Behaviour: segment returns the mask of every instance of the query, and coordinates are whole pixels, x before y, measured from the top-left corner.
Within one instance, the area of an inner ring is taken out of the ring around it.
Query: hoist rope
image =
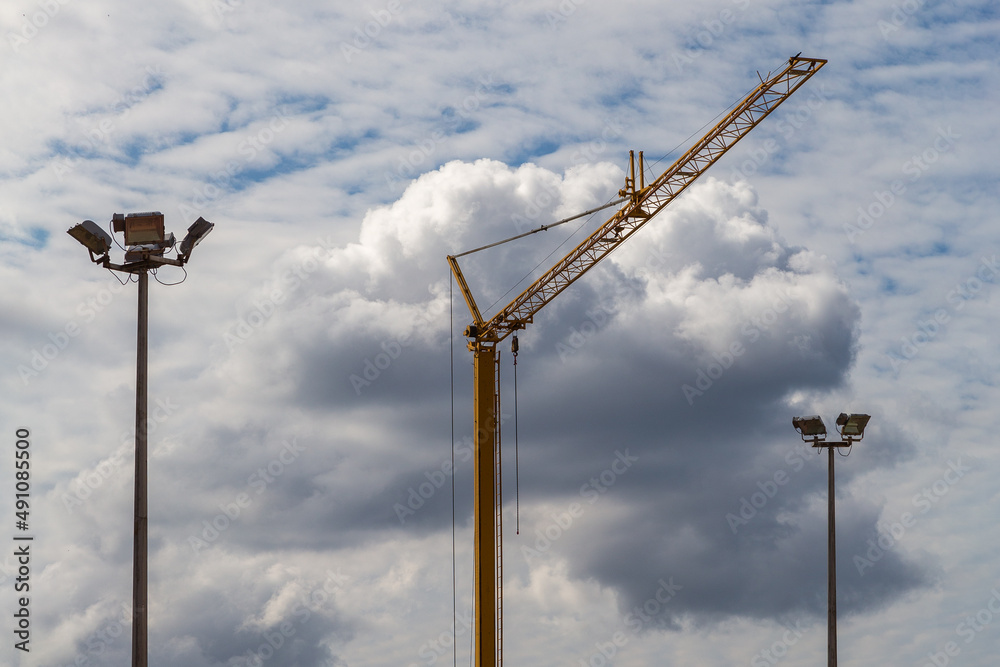
[[[449,304],[450,316],[449,320],[450,340],[450,378],[451,400],[451,496],[452,524],[452,574],[453,596],[453,637],[457,637],[457,577],[456,554],[456,540],[455,465],[455,402],[454,369],[454,302],[453,298],[454,276],[449,270]],[[457,667],[457,641],[453,641],[453,666]]]

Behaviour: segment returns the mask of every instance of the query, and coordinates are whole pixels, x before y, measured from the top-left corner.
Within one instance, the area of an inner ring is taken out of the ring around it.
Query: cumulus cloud
[[[549,558],[565,559],[574,578],[596,579],[620,592],[621,605],[641,604],[660,577],[673,576],[686,587],[671,610],[711,618],[820,613],[821,587],[814,570],[822,551],[823,510],[810,500],[824,474],[821,463],[792,448],[787,427],[792,393],[824,390],[841,385],[855,360],[860,312],[828,259],[783,241],[746,182],[726,183],[708,177],[613,256],[553,302],[523,334],[520,420],[530,443],[522,451],[522,484],[552,512],[526,510],[523,535],[512,540],[513,551],[528,548],[527,578]],[[330,251],[277,317],[233,350],[223,367],[251,364],[266,386],[285,388],[278,401],[346,414],[363,408],[371,423],[350,429],[358,447],[393,453],[402,464],[390,474],[369,462],[354,471],[367,481],[348,483],[357,495],[342,509],[297,504],[293,533],[312,525],[344,525],[385,536],[399,529],[445,529],[449,520],[446,493],[424,500],[410,496],[440,468],[446,428],[422,411],[444,416],[447,411],[449,291],[444,256],[499,239],[528,219],[540,225],[607,200],[621,173],[608,163],[558,174],[531,164],[516,168],[485,160],[451,163],[414,181],[397,201],[367,214],[358,242]],[[461,259],[483,312],[519,280],[543,270],[558,257],[560,239],[550,232]],[[854,610],[881,603],[927,581],[923,568],[890,554],[892,562],[864,581],[845,577]],[[577,526],[547,548],[539,549],[539,537],[572,501],[586,509]],[[844,543],[859,549],[878,516],[878,506],[859,501],[859,516],[846,523]],[[756,493],[755,480],[773,486],[778,471],[787,474],[773,499],[740,522],[741,497]],[[638,460],[611,488],[600,477],[624,453]],[[292,356],[270,355],[278,340],[296,340]],[[456,292],[457,332],[470,317]],[[300,262],[312,251],[301,247],[282,261]],[[466,364],[458,363],[457,383],[467,392]],[[367,460],[362,452],[343,452],[346,462]],[[472,415],[459,409],[459,432]],[[340,495],[334,485],[322,483],[323,494]]]
[[[167,509],[151,523],[151,573],[152,599],[167,664],[219,664],[273,649],[282,627],[293,630],[280,652],[287,664],[329,663],[360,629],[380,633],[344,603],[372,582],[385,587],[388,600],[409,597],[421,578],[372,563],[360,548],[394,550],[447,535],[450,527],[450,343],[454,334],[458,522],[465,537],[470,519],[470,371],[460,333],[470,316],[451,281],[445,257],[608,202],[622,179],[621,169],[606,163],[572,168],[561,174],[530,163],[515,167],[491,160],[449,163],[413,181],[397,201],[368,211],[355,242],[340,244],[324,236],[284,252],[238,300],[207,355],[185,340],[162,343],[175,356],[209,360],[163,377],[151,448],[155,507]],[[569,581],[595,581],[612,591],[623,614],[643,605],[668,581],[671,601],[637,629],[677,628],[684,617],[712,622],[736,616],[771,620],[821,612],[823,508],[814,495],[825,475],[821,462],[794,448],[786,428],[793,393],[829,390],[843,383],[856,354],[859,311],[828,259],[784,242],[748,184],[707,178],[543,310],[522,336],[520,391],[522,534],[508,533],[508,573],[528,591],[557,571]],[[51,585],[74,589],[78,611],[61,619],[69,646],[52,656],[90,655],[95,634],[112,627],[128,594],[125,579],[103,595],[96,591],[108,562],[128,567],[131,543],[114,518],[130,514],[130,432],[123,432],[115,450],[58,479],[47,497],[55,526],[68,525],[80,552],[75,567],[51,570]],[[463,268],[483,312],[495,310],[603,219],[598,215],[574,232],[568,225],[461,259]],[[929,566],[891,553],[865,576],[844,575],[845,612],[875,607],[929,581]],[[857,553],[873,533],[880,508],[870,500],[849,498],[850,516],[841,526],[843,548]],[[332,570],[319,553],[354,568],[354,578],[323,589]],[[104,399],[123,413],[129,388],[117,386]],[[511,416],[510,367],[506,366],[502,413]],[[171,390],[194,375],[199,381],[194,394]],[[176,588],[176,572],[183,572],[192,586]],[[859,472],[843,466],[845,485]]]

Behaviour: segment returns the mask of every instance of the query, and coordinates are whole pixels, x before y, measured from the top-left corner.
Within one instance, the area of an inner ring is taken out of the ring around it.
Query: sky
[[[66,230],[87,218],[107,228],[113,214],[160,210],[178,238],[200,216],[216,224],[184,269],[160,268],[149,289],[149,663],[165,667],[466,665],[470,662],[472,589],[472,359],[463,332],[471,319],[445,258],[608,203],[623,186],[629,150],[644,151],[648,181],[663,171],[729,107],[796,53],[828,64],[639,233],[544,308],[521,335],[516,375],[507,341],[501,344],[504,501],[504,651],[507,664],[528,667],[821,664],[826,651],[827,461],[792,429],[791,417],[859,412],[872,415],[864,440],[836,458],[839,659],[841,665],[992,666],[1000,649],[1000,566],[994,557],[1000,501],[997,404],[1000,255],[996,112],[1000,91],[998,6],[987,1],[793,2],[777,0],[496,2],[385,0],[344,3],[195,0],[153,3],[12,0],[0,7],[0,328],[0,490],[1,666],[130,665],[136,286],[95,265]],[[491,315],[607,218],[610,210],[460,260],[479,308]],[[16,507],[16,482],[28,481],[27,509]],[[25,625],[29,652],[14,647]]]

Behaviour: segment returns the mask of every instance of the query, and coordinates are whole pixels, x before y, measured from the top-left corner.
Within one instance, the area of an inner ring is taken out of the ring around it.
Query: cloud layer
[[[782,666],[814,664],[824,652],[826,461],[789,428],[792,415],[870,412],[867,439],[836,460],[841,658],[853,664],[924,664],[954,641],[964,664],[993,665],[997,638],[983,613],[996,581],[992,541],[995,498],[996,256],[996,7],[986,2],[887,5],[878,2],[538,3],[405,2],[263,7],[223,0],[156,5],[14,2],[0,10],[5,104],[0,117],[0,323],[4,425],[29,429],[32,452],[32,653],[0,648],[3,665],[128,664],[134,402],[135,288],[92,266],[64,230],[82,218],[107,223],[111,213],[161,209],[176,234],[201,214],[217,225],[184,272],[163,268],[150,292],[150,644],[153,661],[164,665],[434,665],[468,655],[471,596],[471,360],[461,333],[470,319],[444,258],[598,206],[616,197],[628,148],[643,150],[653,170],[666,164],[763,73],[802,49],[830,63],[656,220],[545,308],[519,339],[516,418],[511,354],[502,349],[507,661],[528,667],[601,662],[612,642],[615,664],[745,664],[782,654]],[[493,313],[598,224],[602,214],[461,259],[479,308]],[[0,557],[0,606],[13,618],[15,561]],[[13,517],[13,498],[2,496],[0,514]]]

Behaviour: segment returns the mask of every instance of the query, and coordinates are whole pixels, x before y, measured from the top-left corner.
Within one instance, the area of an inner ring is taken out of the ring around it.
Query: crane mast
[[[631,153],[625,186],[618,194],[626,201],[615,214],[488,321],[481,314],[455,256],[447,258],[474,321],[464,330],[474,357],[474,538],[475,542],[474,641],[475,667],[499,667],[503,658],[502,611],[502,533],[500,484],[498,355],[497,344],[513,332],[531,323],[536,313],[656,215],[823,66],[826,60],[793,56],[780,72],[761,79],[761,83],[651,184],[644,183],[643,153],[639,152],[637,184],[635,155]]]

